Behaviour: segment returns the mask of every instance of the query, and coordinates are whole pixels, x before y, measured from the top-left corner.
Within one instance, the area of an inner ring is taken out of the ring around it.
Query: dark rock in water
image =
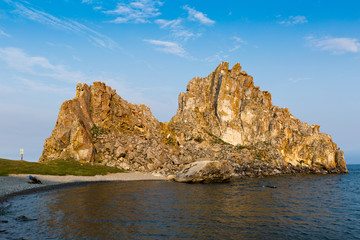
[[[270,185],[264,185],[261,187],[266,188],[278,188],[276,186]]]
[[[225,160],[232,170],[223,171],[224,176],[217,175],[212,179],[222,181],[231,175],[241,177],[252,177],[285,174],[308,173],[347,173],[344,154],[332,140],[331,136],[319,131],[320,125],[310,125],[294,117],[287,108],[280,108],[272,104],[270,93],[255,86],[252,76],[241,70],[241,66],[237,64],[230,70],[228,62],[223,62],[214,71],[204,78],[195,77],[188,84],[185,93],[180,93],[178,98],[179,106],[176,114],[169,122],[161,123],[152,114],[148,106],[129,103],[121,97],[112,89],[99,81],[90,86],[79,82],[77,86],[75,98],[64,102],[61,107],[56,124],[51,136],[45,141],[43,153],[39,161],[48,161],[68,158],[143,172],[155,172],[166,175],[179,173],[178,179],[188,179],[182,170],[191,168],[188,164],[204,159],[211,161]],[[206,182],[203,177],[199,177],[199,181]]]
[[[232,174],[234,170],[226,161],[221,162],[217,161],[209,161],[199,161],[188,164],[184,167],[184,169],[179,172],[174,179],[174,180],[178,182],[193,183],[202,183],[221,182],[225,182],[229,181]]]
[[[25,222],[28,221],[34,221],[38,220],[36,219],[29,218],[23,215],[18,217],[14,220],[19,221]]]
[[[2,220],[1,223],[8,223],[8,221],[6,220]]]

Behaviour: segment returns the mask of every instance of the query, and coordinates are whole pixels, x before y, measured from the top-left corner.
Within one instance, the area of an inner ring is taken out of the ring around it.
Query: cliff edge
[[[45,141],[43,153],[39,161],[49,161],[55,159],[73,158],[77,160],[147,172],[158,172],[162,174],[178,174],[177,179],[188,179],[183,176],[196,162],[211,163],[207,168],[215,171],[199,170],[213,176],[223,173],[213,166],[219,166],[226,171],[226,176],[253,176],[274,175],[288,173],[342,173],[347,172],[344,155],[328,134],[320,133],[318,125],[309,125],[297,119],[285,108],[279,108],[271,104],[271,94],[254,86],[253,78],[242,70],[238,63],[230,70],[228,62],[222,62],[211,74],[204,78],[195,77],[187,85],[186,92],[179,95],[179,107],[176,114],[169,123],[161,123],[152,114],[148,106],[129,103],[120,97],[114,90],[102,83],[96,82],[91,86],[82,83],[78,84],[75,98],[64,102],[61,107],[56,125],[51,136]],[[208,181],[201,178],[197,172],[197,181]],[[222,177],[213,179],[228,180]]]

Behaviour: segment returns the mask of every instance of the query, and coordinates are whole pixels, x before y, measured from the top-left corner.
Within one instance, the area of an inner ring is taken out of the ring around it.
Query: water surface
[[[224,184],[187,184],[159,181],[124,182],[102,183],[16,197],[4,204],[5,209],[0,212],[0,239],[165,239],[360,239],[360,165],[349,165],[349,174],[341,175],[314,175],[271,177],[259,179],[239,180]],[[270,188],[266,186],[276,186],[276,188]]]

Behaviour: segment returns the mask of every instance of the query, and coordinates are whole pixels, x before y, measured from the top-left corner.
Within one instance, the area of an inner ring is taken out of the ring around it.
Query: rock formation
[[[224,182],[229,181],[234,171],[232,167],[225,161],[221,162],[217,161],[208,161],[198,161],[188,164],[180,171],[177,174],[173,179],[178,182],[191,183],[195,183],[202,182],[200,183],[220,182]]]
[[[116,92],[103,83],[96,82],[91,86],[80,83],[77,86],[76,98],[66,101],[62,104],[56,124],[51,136],[46,140],[40,162],[49,160],[71,158],[81,161],[104,164],[129,169],[134,169],[142,171],[152,171],[159,168],[164,164],[167,164],[172,152],[167,146],[165,137],[164,124],[160,123],[152,114],[148,106],[132,104],[121,98]]]
[[[206,176],[216,179],[225,179],[224,172],[230,173],[234,176],[258,176],[288,173],[341,173],[347,171],[343,152],[339,150],[328,134],[320,133],[318,125],[309,125],[297,119],[285,108],[279,108],[271,104],[271,94],[254,86],[253,78],[242,70],[238,63],[230,70],[227,61],[219,65],[211,74],[204,78],[196,77],[189,82],[185,93],[180,93],[178,111],[169,123],[160,123],[152,114],[147,106],[128,103],[103,83],[96,82],[91,86],[79,83],[77,87],[76,97],[62,104],[55,128],[45,143],[43,153],[39,161],[47,161],[55,159],[73,158],[77,160],[141,171],[175,174],[196,165],[203,166],[204,158],[210,168],[222,167],[223,171],[214,171],[222,176],[215,177],[214,172],[199,170],[203,176],[199,178],[199,172],[195,173],[194,178],[206,182]]]

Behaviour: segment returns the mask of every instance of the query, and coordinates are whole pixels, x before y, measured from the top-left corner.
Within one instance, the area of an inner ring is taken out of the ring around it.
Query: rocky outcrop
[[[78,84],[75,98],[62,103],[56,125],[50,137],[46,140],[40,161],[49,161],[55,159],[73,158],[77,160],[148,172],[158,172],[162,174],[174,174],[191,170],[190,164],[205,158],[216,173],[223,172],[223,165],[213,163],[226,161],[232,176],[255,176],[274,175],[286,173],[336,173],[347,172],[343,151],[339,150],[328,134],[320,133],[318,125],[309,125],[297,119],[285,108],[279,108],[271,104],[271,94],[254,86],[252,77],[242,70],[238,63],[230,70],[227,62],[220,64],[211,74],[204,78],[196,77],[189,82],[185,93],[180,93],[178,111],[169,123],[160,123],[152,114],[148,106],[129,103],[118,95],[115,90],[98,81],[92,85]],[[201,171],[209,176],[213,176],[210,171]]]
[[[219,161],[203,160],[204,161],[199,161],[188,164],[184,167],[185,168],[176,174],[174,180],[178,182],[191,183],[201,183],[220,182],[225,182],[229,181],[234,171],[234,170],[226,161],[220,162]]]
[[[295,118],[287,108],[279,108],[272,105],[270,93],[254,86],[253,78],[241,69],[241,65],[237,64],[230,70],[227,61],[218,66],[216,70],[205,78],[196,77],[189,82],[185,93],[179,93],[179,108],[176,115],[172,119],[170,123],[171,129],[176,133],[177,141],[186,144],[186,139],[196,136],[206,140],[213,138],[233,146],[255,150],[255,158],[280,166],[288,165],[309,168],[323,168],[329,171],[342,172],[347,171],[342,151],[338,150],[337,145],[333,143],[330,135],[319,132],[319,125],[309,125]],[[191,148],[190,145],[184,148]]]
[[[160,123],[152,114],[148,106],[132,104],[121,98],[116,92],[103,83],[96,82],[91,86],[79,83],[77,86],[76,96],[74,99],[66,101],[62,104],[56,124],[51,136],[45,142],[43,153],[39,161],[47,161],[56,159],[73,158],[77,160],[120,167],[127,169],[134,169],[142,171],[152,171],[156,169],[161,169],[162,166],[168,164],[171,158],[172,150],[164,143],[168,140],[164,138],[163,128],[164,124]]]

